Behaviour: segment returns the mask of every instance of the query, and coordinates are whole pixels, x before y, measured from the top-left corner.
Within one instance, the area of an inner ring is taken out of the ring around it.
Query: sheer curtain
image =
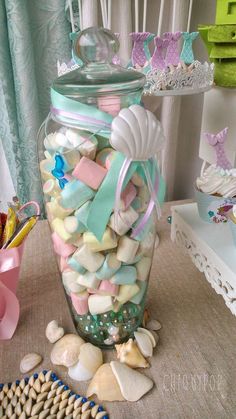
[[[11,0],[0,0],[0,108],[1,112],[0,125],[0,138],[10,170],[13,184],[22,203],[32,199],[41,200],[41,185],[38,167],[37,150],[37,131],[48,112],[50,101],[50,92],[49,88],[53,80],[57,75],[57,60],[64,61],[69,60],[71,56],[71,49],[69,37],[70,27],[65,15],[65,0],[59,0],[23,0],[19,1]],[[10,183],[8,179],[0,178],[0,190],[6,189],[6,184]]]

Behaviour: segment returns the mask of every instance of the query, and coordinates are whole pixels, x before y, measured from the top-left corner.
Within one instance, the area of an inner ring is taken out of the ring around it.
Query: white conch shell
[[[120,388],[109,363],[104,364],[98,369],[89,385],[87,391],[87,397],[91,397],[95,393],[100,401],[123,401],[125,400],[121,393]]]
[[[155,155],[163,147],[164,136],[162,126],[153,113],[145,109],[139,105],[132,105],[128,108],[123,108],[113,120],[111,130],[111,135],[110,142],[113,148],[122,153],[127,157],[133,160],[147,160]]]
[[[101,349],[95,346],[90,343],[85,343],[80,347],[80,351],[79,358],[78,362],[72,366],[68,370],[68,375],[73,379],[77,381],[86,381],[91,379],[94,375],[103,362],[103,358]]]
[[[124,363],[132,368],[144,368],[149,367],[148,363],[141,353],[136,343],[130,338],[126,343],[115,345],[115,347],[117,351],[117,357],[121,363]]]

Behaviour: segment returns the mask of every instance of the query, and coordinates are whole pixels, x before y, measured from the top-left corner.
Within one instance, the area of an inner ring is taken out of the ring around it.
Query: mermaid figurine
[[[180,60],[184,62],[186,64],[190,64],[194,61],[194,57],[192,45],[193,42],[197,37],[199,33],[200,32],[193,32],[191,33],[187,32],[183,32],[182,34],[184,41],[180,57]]]
[[[179,31],[177,32],[167,32],[163,34],[163,38],[168,40],[169,42],[167,49],[165,61],[166,65],[167,66],[171,64],[175,66],[177,66],[180,60],[179,56],[178,45],[178,40],[179,40],[181,36],[181,32]]]

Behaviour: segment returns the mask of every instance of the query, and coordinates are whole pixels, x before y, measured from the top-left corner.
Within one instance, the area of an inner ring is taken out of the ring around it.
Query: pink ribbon
[[[16,291],[19,278],[20,268],[23,252],[24,246],[24,242],[18,247],[4,250],[0,250],[0,340],[4,340],[11,339],[16,329],[18,322],[19,318],[20,310],[19,302],[16,296]]]

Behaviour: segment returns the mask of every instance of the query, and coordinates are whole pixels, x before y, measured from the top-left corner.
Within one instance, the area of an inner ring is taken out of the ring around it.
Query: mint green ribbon
[[[51,91],[51,101],[52,103],[51,112],[55,120],[68,126],[73,126],[90,132],[96,135],[109,139],[111,130],[111,125],[113,118],[110,114],[102,111],[91,105],[87,105],[73,99],[71,99],[61,94],[52,88]],[[124,162],[125,158],[121,153],[117,152],[110,168],[104,180],[96,194],[91,204],[88,215],[87,222],[87,227],[96,237],[100,241],[101,241],[109,220],[111,214],[115,204],[115,200],[117,183],[122,166]],[[133,161],[130,165],[123,184],[123,189],[125,188],[136,170],[143,176],[142,170],[140,162]],[[163,179],[160,175],[160,180],[158,194],[158,201],[163,203],[165,194],[165,184]],[[148,168],[152,180],[155,176],[155,168],[150,162]]]

